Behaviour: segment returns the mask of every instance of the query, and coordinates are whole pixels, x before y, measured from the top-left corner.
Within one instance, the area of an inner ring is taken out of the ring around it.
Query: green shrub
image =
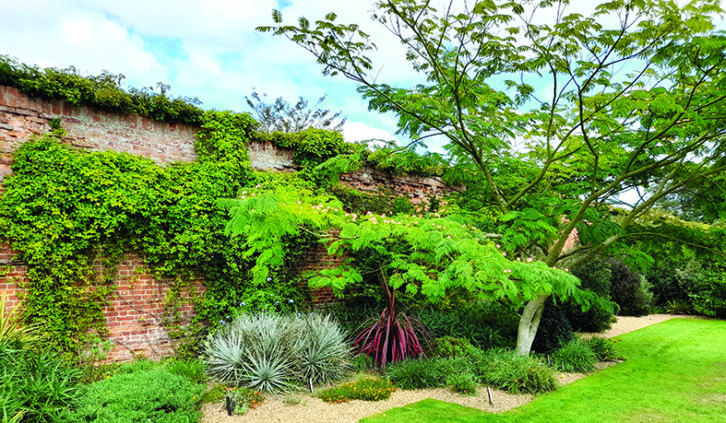
[[[185,378],[162,369],[144,370],[131,373],[121,374],[96,382],[85,387],[77,408],[71,415],[70,421],[93,421],[99,423],[125,422],[132,423],[192,423],[198,421],[197,403],[201,401],[204,387],[193,383]]]
[[[620,309],[619,315],[632,316],[640,316],[648,314],[652,303],[653,295],[649,292],[642,276],[636,273],[621,260],[610,260],[609,263],[611,270],[611,290],[610,292],[612,300],[617,303]]]
[[[204,359],[210,374],[215,380],[267,392],[285,390],[297,384],[320,383],[328,383],[341,377],[349,369],[350,348],[346,341],[344,332],[330,317],[312,314],[283,316],[267,314],[249,315],[240,315],[231,324],[215,333],[206,341]]]
[[[573,372],[588,373],[594,371],[594,364],[598,361],[596,353],[592,350],[590,345],[586,342],[577,339],[573,339],[552,354],[551,358],[553,366],[559,370],[566,372]]]
[[[445,386],[449,376],[468,372],[470,364],[468,360],[464,358],[430,358],[428,359],[411,359],[399,362],[395,362],[386,367],[384,373],[385,377],[402,389],[418,389]]]
[[[595,354],[597,361],[606,361],[614,359],[618,357],[619,353],[615,345],[614,341],[601,337],[593,337],[588,339],[581,341],[587,344],[590,349]]]
[[[446,386],[450,387],[453,391],[464,394],[468,395],[472,395],[476,393],[476,382],[474,376],[470,373],[463,373],[459,374],[455,374],[448,377],[446,381]]]
[[[645,276],[652,288],[654,305],[664,307],[671,303],[682,304],[690,304],[690,299],[687,289],[682,283],[684,274],[678,274],[688,268],[688,261],[658,260],[656,265],[651,267],[648,271]]]
[[[445,337],[437,338],[434,343],[435,345],[435,351],[437,355],[444,358],[455,357],[463,357],[467,356],[473,347],[467,339],[447,336]]]
[[[512,351],[498,349],[494,349],[479,354],[472,366],[472,370],[482,383],[488,384],[495,388],[507,391],[511,393],[539,393],[546,392],[556,389],[556,381],[552,370],[533,357],[519,355]]]
[[[331,403],[336,403],[347,402],[351,400],[378,401],[390,398],[391,393],[395,390],[394,384],[385,379],[366,377],[353,382],[348,383],[322,391],[319,396],[324,401]]]
[[[545,307],[540,322],[539,326],[532,345],[532,350],[541,353],[548,353],[561,347],[574,338],[574,333],[572,327],[567,319],[565,311],[567,307],[560,303],[555,303],[550,296],[545,303]]]
[[[10,351],[6,350],[0,353],[0,409],[0,413],[10,418],[22,413],[21,422],[53,422],[61,418],[78,397],[79,391],[79,382],[83,371],[73,366],[55,353],[46,351],[36,352],[22,350]]]
[[[724,267],[692,260],[685,269],[676,271],[680,284],[687,292],[691,303],[695,311],[700,314],[713,317],[726,318],[726,270]]]
[[[510,309],[496,303],[486,302],[477,302],[465,304],[449,309],[444,309],[429,307],[419,311],[416,316],[429,330],[432,335],[437,338],[444,337],[451,337],[467,339],[478,348],[486,349],[500,347],[511,347],[515,345],[518,321],[517,313]]]
[[[597,299],[590,304],[590,308],[585,311],[578,305],[567,301],[566,316],[574,331],[583,332],[601,332],[610,328],[614,320],[614,315],[619,309],[616,303],[610,301],[611,273],[609,265],[600,259],[595,258],[573,269],[572,273],[580,279],[582,289],[591,291],[597,295]]]
[[[175,359],[164,362],[164,366],[170,373],[185,377],[193,383],[202,384],[206,382],[208,378],[206,374],[206,367],[204,363],[197,359],[192,359],[182,360]]]
[[[360,373],[374,368],[374,363],[372,358],[365,354],[356,354],[351,361],[351,364],[354,371]]]

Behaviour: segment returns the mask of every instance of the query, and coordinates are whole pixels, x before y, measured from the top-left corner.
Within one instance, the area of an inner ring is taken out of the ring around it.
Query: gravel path
[[[204,404],[202,423],[280,423],[285,422],[308,423],[356,423],[360,419],[393,408],[402,406],[428,398],[436,399],[479,409],[490,412],[503,412],[530,402],[534,397],[530,395],[515,395],[500,391],[493,391],[493,406],[489,404],[486,388],[480,388],[476,396],[465,396],[444,388],[408,391],[400,390],[393,392],[390,399],[376,402],[358,401],[332,405],[324,402],[303,392],[268,397],[259,408],[251,410],[243,416],[228,416],[221,403]],[[611,330],[597,334],[583,334],[583,336],[597,335],[610,338],[676,317],[693,317],[691,316],[650,315],[642,317],[619,316]],[[586,376],[582,374],[557,374],[561,385],[567,384]],[[607,367],[616,363],[602,363],[601,368]]]

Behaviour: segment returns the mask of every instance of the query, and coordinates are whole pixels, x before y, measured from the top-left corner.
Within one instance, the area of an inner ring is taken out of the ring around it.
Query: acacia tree
[[[334,113],[327,109],[319,108],[328,96],[322,95],[311,109],[307,100],[302,97],[293,105],[289,103],[283,98],[279,96],[272,104],[267,99],[267,94],[263,93],[262,96],[254,90],[249,97],[245,97],[246,103],[254,111],[261,130],[268,132],[278,131],[285,132],[297,132],[312,128],[331,130],[341,132],[346,120],[340,111]]]
[[[337,23],[334,12],[313,23],[301,17],[296,25],[283,25],[281,12],[273,11],[275,25],[258,28],[290,39],[311,53],[323,67],[323,74],[342,76],[356,82],[372,110],[397,112],[399,130],[415,139],[434,134],[444,137],[457,173],[482,182],[469,186],[468,195],[477,197],[481,209],[496,209],[504,230],[515,228],[522,217],[549,222],[538,239],[541,260],[549,267],[569,265],[618,247],[624,239],[639,235],[626,229],[661,199],[688,184],[726,172],[722,157],[726,124],[725,33],[714,29],[712,17],[723,13],[716,0],[696,0],[681,8],[672,0],[617,0],[599,4],[589,17],[572,11],[568,0],[512,1],[481,0],[473,4],[451,2],[440,11],[423,0],[382,0],[376,3],[373,19],[386,27],[407,49],[405,60],[426,79],[416,86],[394,86],[376,81],[376,65],[369,56],[376,44],[356,25]],[[520,320],[517,351],[524,354],[530,349],[548,293],[544,291],[525,305]],[[636,187],[647,187],[648,195],[641,196],[630,209],[615,215],[606,205]],[[586,235],[586,242],[572,251],[563,252],[566,241],[576,228]],[[527,232],[511,238],[512,247],[525,250],[534,247]]]

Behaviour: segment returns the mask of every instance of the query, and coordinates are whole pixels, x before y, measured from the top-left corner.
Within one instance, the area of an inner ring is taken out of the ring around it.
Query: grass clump
[[[399,362],[392,363],[385,368],[384,374],[386,378],[402,389],[419,389],[445,386],[448,378],[453,375],[469,372],[470,362],[465,358],[431,358],[429,359],[411,359]]]
[[[512,351],[500,349],[494,349],[486,352],[480,353],[473,364],[474,371],[482,383],[490,384],[493,388],[504,390],[513,393],[539,393],[551,391],[557,387],[553,371],[534,357],[519,355]]]
[[[601,337],[596,336],[582,341],[588,345],[595,355],[598,361],[607,361],[616,359],[620,357],[620,353],[616,347],[615,341]]]
[[[376,401],[388,399],[395,388],[394,384],[387,380],[378,378],[366,377],[353,382],[346,383],[337,387],[331,388],[321,392],[319,396],[324,401],[331,403],[338,403],[347,402],[351,400]]]
[[[448,377],[446,381],[446,386],[450,387],[453,391],[467,395],[474,395],[476,392],[476,387],[477,383],[473,374],[469,373],[464,373],[460,374],[455,374]]]
[[[573,339],[558,350],[553,353],[551,357],[553,366],[557,369],[566,372],[571,372],[588,373],[594,371],[594,364],[598,361],[596,353],[592,349],[590,345],[585,341],[577,339]]]

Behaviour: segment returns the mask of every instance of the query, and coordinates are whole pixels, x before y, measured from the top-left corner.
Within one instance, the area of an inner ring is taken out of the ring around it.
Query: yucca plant
[[[314,384],[330,382],[342,376],[349,365],[350,352],[345,340],[345,334],[334,320],[317,315],[281,316],[267,314],[240,316],[227,327],[215,333],[205,344],[205,360],[209,373],[216,380],[267,392],[285,390],[297,383]]]
[[[312,384],[320,384],[332,382],[340,378],[350,367],[351,351],[349,345],[346,341],[346,333],[334,320],[327,316],[312,314],[305,319],[305,333],[298,345],[297,357],[303,380]]]
[[[388,298],[389,306],[382,311],[381,315],[359,333],[354,342],[354,347],[358,348],[360,353],[370,356],[376,364],[383,368],[390,362],[404,360],[408,358],[416,358],[422,355],[424,350],[421,341],[427,344],[430,337],[427,330],[417,319],[409,317],[395,308],[396,289],[388,286],[385,276],[381,270],[381,283]]]

